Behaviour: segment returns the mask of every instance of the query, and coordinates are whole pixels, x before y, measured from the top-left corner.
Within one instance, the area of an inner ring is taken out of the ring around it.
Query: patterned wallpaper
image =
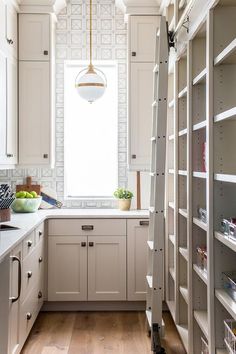
[[[59,199],[63,201],[64,190],[63,135],[64,123],[63,125],[64,113],[63,105],[64,95],[64,81],[63,77],[64,65],[64,60],[87,60],[89,56],[88,48],[89,38],[89,0],[70,0],[67,7],[58,15],[58,21],[56,31],[56,104],[55,110],[56,116],[56,135],[55,139],[56,149],[56,164],[55,169],[43,168],[30,168],[24,169],[18,168],[14,170],[0,170],[0,182],[10,182],[13,188],[17,184],[21,184],[26,176],[31,175],[33,178],[33,182],[38,182],[42,185],[56,190]],[[126,157],[127,151],[127,130],[126,126],[127,114],[126,76],[127,70],[126,62],[127,30],[124,21],[124,15],[115,6],[115,0],[94,0],[93,3],[93,56],[95,60],[117,60],[119,77],[118,82],[118,138],[119,186],[127,186],[127,180]],[[116,202],[112,200],[71,200],[63,202],[66,207],[92,208],[107,208],[116,206]]]

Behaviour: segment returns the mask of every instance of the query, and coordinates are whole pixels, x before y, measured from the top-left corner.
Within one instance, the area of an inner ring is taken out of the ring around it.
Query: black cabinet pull
[[[89,247],[93,247],[94,246],[94,242],[89,242]]]
[[[12,39],[8,39],[7,37],[7,41],[9,45],[13,45],[14,43]]]
[[[43,54],[46,56],[48,55],[48,50],[44,50]]]
[[[136,52],[132,52],[132,57],[136,57]]]
[[[42,236],[43,232],[41,231],[39,231],[38,235],[39,233],[39,236]]]
[[[82,242],[81,245],[81,247],[86,247],[86,242]]]
[[[7,154],[7,158],[11,158],[15,155],[12,154]]]
[[[149,226],[149,221],[141,221],[139,222],[140,226]]]
[[[91,231],[95,228],[94,227],[93,225],[82,225],[82,227],[81,227],[83,231]]]
[[[26,315],[27,320],[30,320],[32,317],[32,315],[29,311]]]
[[[27,246],[30,247],[31,247],[33,243],[32,240],[28,240],[27,242]]]
[[[21,262],[19,258],[15,256],[10,257],[12,258],[12,262],[16,261],[17,263],[18,261],[18,293],[17,297],[11,297],[10,299],[12,303],[16,302],[20,298],[21,292]]]
[[[30,278],[32,277],[32,271],[28,271],[27,273],[27,277]]]
[[[136,155],[134,154],[133,153],[131,157],[133,158],[131,159],[136,159]]]
[[[43,154],[43,158],[47,159],[48,158],[48,154]]]
[[[38,295],[38,299],[41,299],[42,297],[43,296],[41,291],[39,291]]]
[[[41,257],[39,257],[39,263],[42,263],[43,262],[43,258]]]

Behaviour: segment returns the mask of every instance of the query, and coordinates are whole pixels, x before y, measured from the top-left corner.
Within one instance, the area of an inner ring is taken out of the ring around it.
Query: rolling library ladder
[[[150,220],[148,246],[148,273],[146,277],[147,281],[147,304],[146,313],[148,322],[151,332],[152,349],[154,353],[166,353],[160,344],[160,338],[163,326],[162,323],[162,306],[164,286],[164,243],[165,238],[164,221],[165,191],[165,170],[166,148],[166,128],[168,76],[168,60],[169,52],[168,35],[166,21],[163,15],[160,20],[160,28],[157,33],[156,48],[156,54],[154,72],[154,94],[151,143],[151,182],[150,205]]]

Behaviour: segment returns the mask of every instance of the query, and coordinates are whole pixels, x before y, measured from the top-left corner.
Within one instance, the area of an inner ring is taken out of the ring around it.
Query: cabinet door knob
[[[41,299],[43,295],[41,291],[39,291],[38,295],[38,299]]]
[[[32,317],[32,315],[29,311],[26,315],[27,320],[30,320]]]
[[[31,247],[33,243],[32,240],[28,240],[27,242],[27,246],[30,247]]]
[[[82,225],[82,227],[81,227],[83,231],[91,231],[95,228],[94,227],[93,225]]]
[[[32,277],[32,271],[28,271],[27,273],[27,277],[30,278]]]
[[[93,247],[94,246],[94,242],[89,242],[89,247]]]
[[[48,50],[44,50],[43,54],[46,56],[48,55]]]
[[[136,159],[136,154],[132,154],[131,158],[132,156],[132,159]]]
[[[141,221],[139,222],[140,226],[149,226],[149,221]]]
[[[9,45],[13,45],[13,43],[14,43],[12,39],[8,39],[7,37],[7,41]]]
[[[136,57],[136,52],[133,51],[132,53],[132,57]]]
[[[41,257],[39,257],[39,263],[42,263],[43,262],[43,258]]]
[[[48,154],[43,154],[43,158],[47,159],[48,158]]]
[[[82,242],[81,245],[81,247],[86,247],[86,242]]]

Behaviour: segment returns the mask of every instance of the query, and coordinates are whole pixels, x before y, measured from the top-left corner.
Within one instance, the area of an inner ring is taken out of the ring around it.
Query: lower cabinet
[[[126,240],[125,236],[49,236],[48,247],[48,301],[85,301],[89,300],[93,301],[102,300],[126,300]]]
[[[149,220],[144,220],[131,219],[127,221],[127,251],[128,255],[127,260],[127,281],[128,287],[127,296],[129,301],[146,301],[146,285],[147,263],[148,250],[147,246],[148,234],[148,230]]]

